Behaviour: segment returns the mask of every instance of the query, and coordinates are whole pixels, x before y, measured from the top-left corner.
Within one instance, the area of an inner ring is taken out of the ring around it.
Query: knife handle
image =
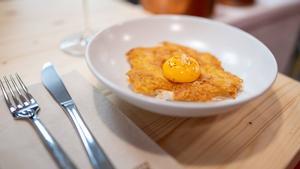
[[[91,163],[93,168],[96,169],[114,169],[113,165],[112,164],[102,149],[97,142],[95,138],[90,131],[81,117],[77,108],[75,104],[74,103],[62,105],[63,108],[67,113],[73,124],[76,128],[78,133],[85,148],[87,154]]]

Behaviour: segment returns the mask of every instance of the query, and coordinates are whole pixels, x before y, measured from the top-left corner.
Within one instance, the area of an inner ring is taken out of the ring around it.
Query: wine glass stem
[[[89,18],[90,20],[88,8],[89,3],[88,5],[88,0],[82,0],[83,11],[84,19],[84,25],[83,36],[82,34],[83,38],[84,38],[88,37],[90,33],[91,29],[90,31],[90,22]]]

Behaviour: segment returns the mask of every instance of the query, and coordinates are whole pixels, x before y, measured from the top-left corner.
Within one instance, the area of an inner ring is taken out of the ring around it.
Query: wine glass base
[[[66,38],[62,41],[61,41],[60,45],[60,49],[67,54],[74,56],[84,56],[85,54],[85,52],[89,39],[88,37],[84,37],[82,33],[77,33],[79,34],[74,34]]]

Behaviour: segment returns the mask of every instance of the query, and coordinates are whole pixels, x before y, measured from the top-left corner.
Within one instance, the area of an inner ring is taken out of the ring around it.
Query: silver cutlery
[[[0,86],[4,96],[5,101],[14,119],[20,119],[29,121],[37,131],[44,144],[56,162],[58,166],[62,169],[75,169],[77,168],[69,158],[57,142],[45,127],[40,120],[38,116],[38,113],[40,109],[39,105],[30,93],[18,74],[16,74],[16,80],[10,75],[10,82],[5,76],[4,79],[6,86],[6,88],[0,79]],[[18,85],[17,82],[15,82],[18,81]]]
[[[48,91],[68,116],[73,125],[77,130],[77,132],[80,137],[93,168],[96,169],[114,169],[112,164],[102,149],[97,142],[95,138],[90,131],[83,120],[75,104],[67,90],[64,85],[63,82],[55,70],[51,62],[44,65],[42,72],[42,81],[44,85]]]

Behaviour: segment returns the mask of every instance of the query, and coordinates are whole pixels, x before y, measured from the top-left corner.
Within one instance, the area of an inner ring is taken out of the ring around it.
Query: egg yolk
[[[173,82],[177,82],[181,83],[188,82],[192,82],[198,79],[200,75],[200,67],[198,62],[193,58],[188,56],[184,53],[177,53],[165,61],[162,67],[163,73],[164,76],[169,80]]]

